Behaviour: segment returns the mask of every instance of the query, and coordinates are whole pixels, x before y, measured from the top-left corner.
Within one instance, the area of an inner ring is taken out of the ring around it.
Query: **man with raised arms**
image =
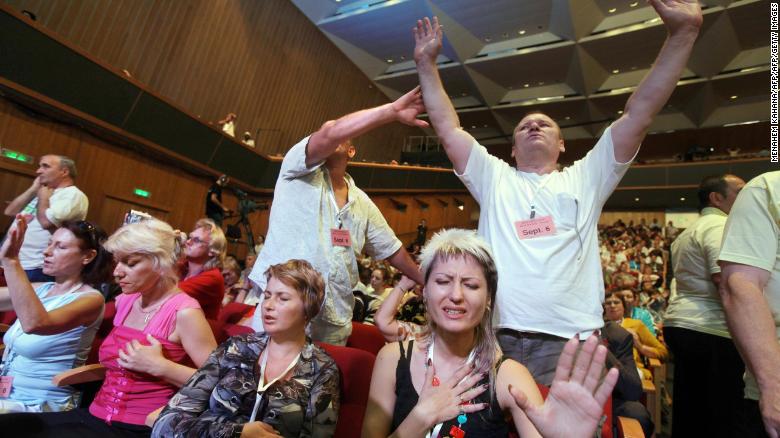
[[[351,332],[354,298],[352,291],[358,280],[358,257],[363,251],[377,260],[386,259],[407,276],[422,284],[419,270],[374,203],[354,182],[346,172],[348,162],[357,153],[351,139],[380,126],[396,121],[413,126],[426,127],[428,123],[416,118],[424,109],[418,87],[391,103],[349,114],[338,119],[325,122],[320,129],[293,146],[285,155],[275,187],[267,238],[249,277],[264,291],[266,284],[265,273],[269,266],[293,259],[304,259],[310,262],[325,279],[326,286],[323,308],[311,322],[311,337],[316,341],[344,345]],[[257,330],[262,330],[261,313],[256,311],[252,326]],[[262,297],[250,297],[247,302],[258,302]]]
[[[579,334],[581,340],[603,326],[601,302],[604,295],[596,228],[602,207],[630,165],[654,117],[668,100],[688,60],[702,22],[701,10],[696,0],[649,0],[668,30],[668,36],[652,68],[627,101],[623,115],[608,128],[588,155],[562,171],[556,171],[558,156],[565,149],[560,129],[554,120],[540,112],[528,113],[514,129],[512,153],[516,168],[493,156],[460,126],[458,117],[444,89],[437,69],[436,58],[442,48],[442,31],[437,18],[420,20],[414,30],[416,45],[414,54],[425,104],[432,124],[456,172],[480,205],[479,233],[491,244],[495,255],[499,278],[495,320],[499,342],[505,354],[523,363],[539,383],[550,384],[558,357],[567,339]]]

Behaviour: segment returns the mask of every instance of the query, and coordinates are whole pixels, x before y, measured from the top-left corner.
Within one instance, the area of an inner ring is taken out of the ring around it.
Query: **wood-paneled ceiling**
[[[411,29],[418,18],[437,15],[445,28],[444,46],[439,62],[444,84],[462,118],[464,127],[485,144],[509,144],[513,127],[521,115],[533,108],[547,112],[560,121],[566,140],[592,138],[601,134],[609,122],[617,118],[627,98],[648,70],[665,38],[665,28],[650,5],[641,0],[291,0],[294,4],[390,98],[396,98],[417,84]],[[701,0],[705,22],[687,67],[670,102],[651,127],[651,133],[719,126],[769,120],[769,2],[762,0]]]

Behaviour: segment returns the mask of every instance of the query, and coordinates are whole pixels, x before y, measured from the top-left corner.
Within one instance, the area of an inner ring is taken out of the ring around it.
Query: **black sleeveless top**
[[[410,369],[410,362],[414,340],[408,343],[408,351],[404,350],[403,343],[399,341],[400,355],[396,370],[396,400],[393,413],[391,431],[395,431],[410,413],[418,401],[419,396],[413,385]],[[466,438],[495,438],[508,436],[508,426],[503,413],[495,395],[490,402],[489,407],[477,412],[467,414],[467,421],[462,427],[466,434]],[[444,423],[439,434],[440,438],[449,436],[450,428],[458,424],[456,418],[452,418]],[[490,391],[485,391],[473,400],[477,403],[487,403],[490,398]],[[487,375],[480,383],[489,383]]]

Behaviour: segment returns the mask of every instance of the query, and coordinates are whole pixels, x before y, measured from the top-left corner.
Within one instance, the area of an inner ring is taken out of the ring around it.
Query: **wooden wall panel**
[[[205,121],[216,122],[229,112],[238,113],[236,133],[262,131],[257,141],[259,152],[270,153],[284,152],[298,140],[319,127],[325,121],[353,111],[386,103],[388,99],[288,0],[22,0],[1,0],[18,10],[27,9],[37,14],[39,23],[119,71],[127,69],[135,79]],[[395,124],[377,130],[358,139],[358,159],[380,162],[398,159],[404,139],[410,135],[421,135],[420,129]]]

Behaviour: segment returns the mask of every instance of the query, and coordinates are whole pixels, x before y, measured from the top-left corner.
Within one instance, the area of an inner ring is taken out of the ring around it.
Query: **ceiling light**
[[[386,59],[387,64],[388,63],[392,63],[394,61],[391,59]]]
[[[733,95],[729,97],[731,98],[729,99],[734,100],[738,98],[738,96],[737,95]]]
[[[612,13],[616,12],[617,9],[615,8],[611,8],[607,11],[610,13]]]
[[[638,4],[638,2],[633,2],[628,5],[632,8],[633,8],[637,6]]]
[[[547,101],[559,99],[563,99],[566,97],[562,95],[560,95],[558,96],[541,97],[537,97],[537,100],[543,102],[543,101]]]
[[[518,33],[520,35],[524,35],[526,32],[526,30],[519,30]]]
[[[471,127],[472,129],[476,129],[476,125],[472,125]]]
[[[620,71],[619,69],[613,69],[612,72],[613,74],[617,74],[621,72]]]
[[[565,120],[570,120],[570,116],[565,116]]]
[[[523,86],[526,88],[528,88],[530,85],[531,84],[525,83]]]
[[[681,197],[680,200],[680,201],[684,201],[687,199],[685,197]]]
[[[641,199],[637,197],[633,200],[636,202],[639,202],[640,200]]]
[[[618,109],[617,114],[623,114],[624,111],[623,110],[619,110]]]

